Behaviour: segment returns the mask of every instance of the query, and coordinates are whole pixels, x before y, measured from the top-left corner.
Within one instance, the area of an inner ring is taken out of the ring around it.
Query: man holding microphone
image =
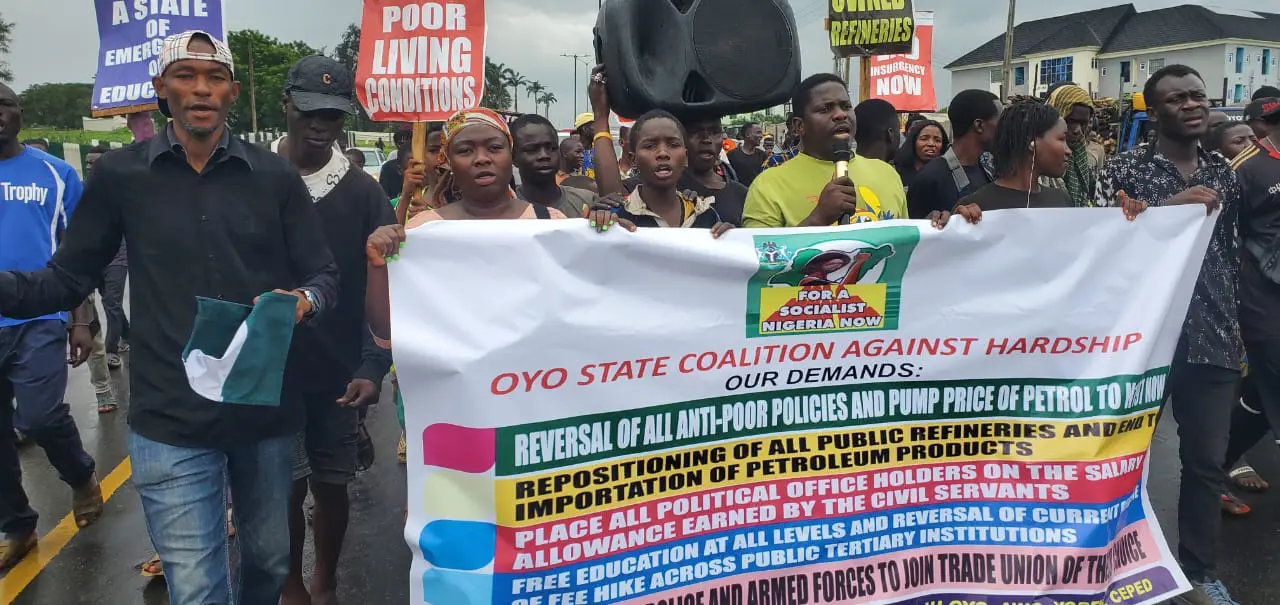
[[[817,74],[802,81],[793,97],[794,118],[791,125],[799,134],[802,152],[786,163],[761,173],[752,184],[747,196],[743,217],[743,226],[751,228],[769,227],[826,226],[839,223],[846,214],[850,222],[867,222],[907,217],[906,199],[900,177],[890,165],[847,154],[856,128],[852,105],[845,82],[834,74]],[[847,175],[836,177],[837,159],[848,162]]]

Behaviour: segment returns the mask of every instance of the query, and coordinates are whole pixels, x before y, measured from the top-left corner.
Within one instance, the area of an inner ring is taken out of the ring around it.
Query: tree
[[[526,86],[526,94],[535,102],[535,113],[538,113],[538,107],[540,103],[539,99],[540,95],[546,91],[546,87],[538,81],[531,81]]]
[[[52,128],[78,130],[82,128],[81,118],[89,115],[93,85],[88,83],[44,83],[30,86],[21,95],[25,125],[29,127],[42,126]]]
[[[524,86],[530,82],[521,74],[507,67],[503,74],[504,81],[506,85],[512,87],[513,91],[512,98],[514,102],[514,112],[519,112],[518,106],[519,92],[520,87]]]
[[[15,26],[12,22],[7,22],[0,15],[0,82],[9,82],[13,80],[14,75],[8,63],[2,58],[9,53],[12,34]]]
[[[546,92],[539,95],[536,100],[536,104],[541,104],[545,106],[545,116],[549,117],[550,107],[551,104],[558,102],[558,100],[554,94],[550,92]]]
[[[316,49],[300,41],[286,43],[255,30],[230,31],[228,42],[242,87],[240,96],[232,107],[227,122],[234,132],[247,132],[251,127],[250,95],[254,94],[256,102],[256,111],[259,130],[285,130],[286,126],[281,104],[283,99],[284,80],[289,68],[302,57],[320,53]],[[252,69],[250,74],[250,54],[252,50]]]
[[[507,89],[503,73],[506,68],[502,63],[495,63],[486,56],[485,61],[485,88],[480,105],[495,110],[508,110],[511,106],[511,95]]]
[[[357,68],[359,50],[361,39],[361,31],[358,24],[354,23],[348,25],[343,34],[340,43],[333,49],[332,58],[354,73]]]
[[[361,35],[359,24],[353,23],[347,26],[338,45],[334,47],[331,57],[354,74],[357,68]],[[348,120],[349,129],[359,131],[383,131],[393,126],[389,123],[376,123],[371,121],[363,106],[357,106],[357,115]]]

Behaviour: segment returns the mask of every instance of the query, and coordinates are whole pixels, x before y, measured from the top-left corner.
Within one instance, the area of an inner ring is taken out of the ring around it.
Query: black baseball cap
[[[1254,101],[1247,105],[1244,111],[1244,121],[1264,120],[1272,121],[1280,116],[1280,98],[1261,98]]]
[[[354,83],[354,76],[346,67],[331,58],[320,55],[313,55],[301,59],[292,66],[287,74],[283,90],[297,109],[304,112],[332,109],[341,111],[351,115],[356,115]]]

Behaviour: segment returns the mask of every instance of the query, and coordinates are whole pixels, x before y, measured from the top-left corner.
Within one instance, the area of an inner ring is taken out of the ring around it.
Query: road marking
[[[73,513],[68,513],[54,529],[40,539],[35,549],[0,579],[0,605],[11,605],[21,593],[37,576],[49,564],[80,530],[75,522]],[[126,456],[121,463],[115,468],[100,482],[104,503],[112,496],[123,483],[131,477],[131,461]]]

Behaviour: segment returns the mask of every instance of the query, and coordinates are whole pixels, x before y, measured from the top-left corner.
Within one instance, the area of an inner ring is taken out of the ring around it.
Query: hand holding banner
[[[940,232],[923,221],[893,221],[842,228],[735,230],[716,241],[700,230],[655,229],[598,236],[581,221],[442,221],[411,231],[400,261],[391,265],[391,304],[409,439],[409,542],[414,554],[410,589],[413,602],[493,604],[798,603],[1095,603],[1151,605],[1188,590],[1146,496],[1145,466],[1171,360],[1215,219],[1185,206],[1152,210],[1130,223],[1118,211],[1020,210],[989,212],[976,227],[957,220]],[[499,283],[504,296],[458,296],[458,292],[489,292]],[[468,255],[437,254],[466,247]]]

